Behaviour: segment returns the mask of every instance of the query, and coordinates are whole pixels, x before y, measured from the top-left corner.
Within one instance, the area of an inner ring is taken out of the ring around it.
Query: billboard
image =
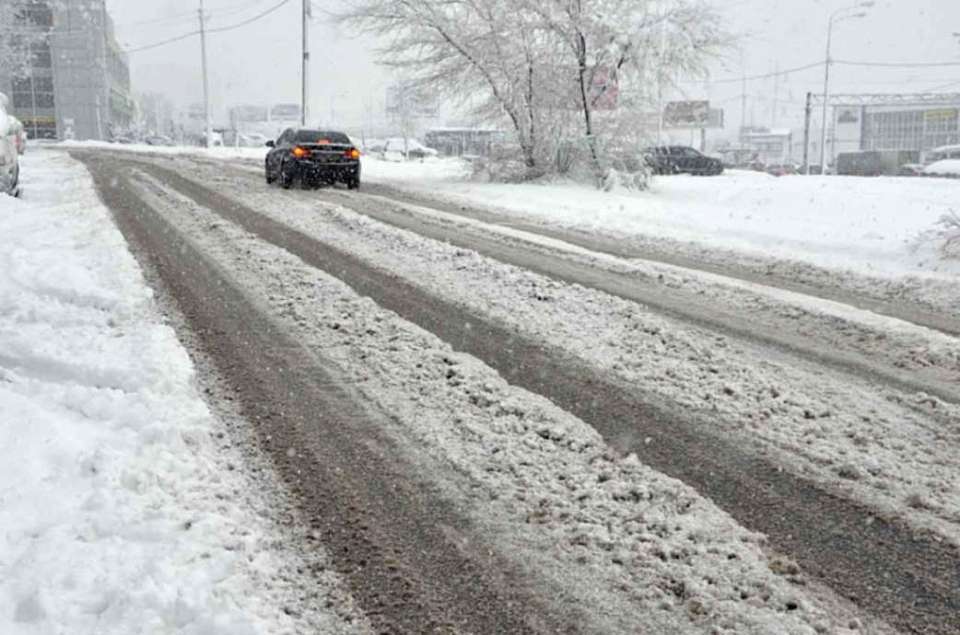
[[[673,101],[666,104],[663,115],[664,126],[669,128],[698,129],[711,127],[709,101]]]
[[[618,103],[620,90],[619,85],[619,79],[616,71],[605,66],[598,66],[594,71],[592,78],[590,89],[590,96],[593,108],[596,110],[616,110]]]

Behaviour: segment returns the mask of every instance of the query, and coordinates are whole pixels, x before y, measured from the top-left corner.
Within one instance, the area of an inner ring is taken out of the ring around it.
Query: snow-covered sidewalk
[[[280,530],[270,521],[266,498],[255,490],[242,470],[233,469],[245,459],[223,440],[225,425],[210,413],[195,389],[193,365],[170,327],[164,324],[135,260],[97,197],[87,170],[63,154],[36,150],[24,157],[24,200],[0,197],[0,633],[173,633],[221,634],[362,630],[362,618],[349,626],[337,616],[289,615],[282,610],[298,598],[289,584],[299,563],[282,550]],[[326,586],[312,579],[313,588],[336,603],[339,614],[351,613],[332,577]]]

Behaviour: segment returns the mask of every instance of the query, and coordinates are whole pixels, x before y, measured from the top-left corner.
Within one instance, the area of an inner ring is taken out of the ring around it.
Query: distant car
[[[402,158],[411,159],[421,159],[438,156],[438,151],[424,145],[416,139],[412,138],[405,139],[401,138],[390,138],[385,143],[382,151],[385,155],[390,154],[399,154]]]
[[[925,176],[934,176],[956,178],[960,178],[960,154],[958,158],[950,159],[943,159],[924,167],[922,174]]]
[[[173,140],[169,137],[164,135],[155,135],[147,137],[143,140],[147,145],[156,146],[173,146],[174,144]]]
[[[923,174],[924,164],[910,163],[899,166],[897,173],[898,176],[920,176]]]
[[[794,175],[799,174],[800,168],[794,164],[778,164],[767,166],[765,171],[769,174],[779,177],[789,175]]]
[[[650,166],[656,174],[666,175],[684,173],[694,175],[721,175],[724,169],[723,162],[719,159],[704,155],[692,147],[684,146],[657,146],[648,148],[644,152],[644,156]]]
[[[18,134],[14,129],[13,118],[7,114],[7,97],[0,92],[0,193],[10,194],[15,196],[19,195],[19,153],[17,145]]]
[[[263,148],[269,139],[265,135],[258,133],[246,133],[239,136],[239,145],[242,147],[250,147]]]
[[[276,141],[268,141],[266,145],[271,148],[265,160],[265,173],[267,184],[277,182],[286,190],[296,183],[305,188],[326,183],[344,182],[350,190],[359,188],[361,176],[360,152],[345,133],[335,131],[298,128],[292,128],[284,131]]]

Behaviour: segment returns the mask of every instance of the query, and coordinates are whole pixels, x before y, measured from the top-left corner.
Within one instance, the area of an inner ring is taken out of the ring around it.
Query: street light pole
[[[865,17],[865,12],[844,16],[840,14],[859,8],[869,8],[875,4],[873,0],[860,2],[852,6],[840,9],[832,13],[828,22],[824,77],[824,82],[822,116],[822,128],[820,154],[820,165],[821,175],[826,174],[826,162],[827,122],[829,95],[829,79],[830,67],[832,63],[831,56],[832,32],[835,22],[849,19]]]
[[[204,0],[200,0],[199,5],[199,21],[201,41],[202,67],[203,94],[204,104],[204,128],[205,132],[204,147],[208,147],[212,139],[212,129],[209,96],[206,44],[204,5]]]
[[[301,107],[301,125],[306,128],[309,117],[308,111],[309,91],[309,21],[312,15],[311,6],[311,0],[302,0],[302,84]]]

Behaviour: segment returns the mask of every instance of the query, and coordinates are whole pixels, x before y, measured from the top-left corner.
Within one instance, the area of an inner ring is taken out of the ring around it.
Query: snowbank
[[[0,447],[0,633],[187,633],[228,635],[298,630],[299,623],[282,612],[277,595],[279,571],[292,580],[296,566],[278,551],[279,538],[270,522],[251,509],[252,488],[242,475],[226,466],[232,457],[215,442],[219,425],[194,390],[192,363],[170,327],[163,325],[139,270],[105,208],[99,203],[86,170],[62,154],[40,151],[24,159],[25,199],[0,198]],[[332,619],[326,632],[341,631]]]
[[[917,240],[960,200],[960,182],[932,179],[795,176],[776,178],[760,173],[732,171],[710,178],[682,176],[656,178],[649,192],[622,191],[606,193],[578,184],[501,184],[468,182],[455,172],[414,164],[385,163],[369,158],[364,165],[366,178],[413,190],[421,190],[457,203],[486,206],[529,220],[629,238],[635,236],[696,243],[709,248],[730,250],[756,257],[794,260],[834,269],[847,269],[866,274],[892,276],[944,272],[955,277],[960,268],[931,257],[927,250],[917,250]]]

